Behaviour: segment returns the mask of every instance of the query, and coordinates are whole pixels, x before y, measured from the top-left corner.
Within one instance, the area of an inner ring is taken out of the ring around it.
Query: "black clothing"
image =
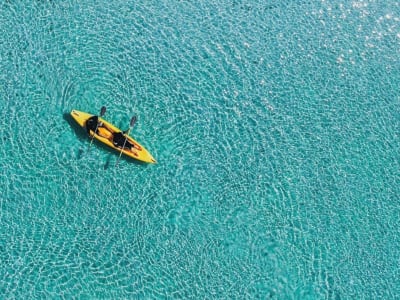
[[[134,147],[126,138],[123,133],[124,132],[117,132],[113,134],[113,142],[114,146],[121,148],[124,146],[124,148],[131,149]],[[124,145],[125,142],[125,147]]]
[[[90,135],[90,131],[96,132],[97,133],[96,129],[97,129],[99,125],[98,124],[98,116],[91,116],[86,122],[86,129],[88,134]]]

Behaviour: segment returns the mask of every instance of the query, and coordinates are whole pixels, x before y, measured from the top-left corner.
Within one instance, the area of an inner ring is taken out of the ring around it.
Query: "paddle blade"
[[[132,128],[136,122],[137,118],[138,117],[134,116],[131,118],[130,124],[130,128]]]
[[[101,107],[100,116],[104,116],[104,115],[106,111],[106,107],[104,106]]]

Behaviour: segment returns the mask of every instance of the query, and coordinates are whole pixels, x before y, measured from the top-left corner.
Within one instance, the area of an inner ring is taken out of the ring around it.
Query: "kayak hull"
[[[121,148],[115,146],[112,142],[112,134],[116,132],[121,132],[121,130],[112,124],[100,117],[98,117],[99,121],[103,123],[103,127],[99,127],[98,133],[94,133],[93,131],[90,131],[90,136],[119,152],[121,152]],[[127,135],[125,135],[128,141],[133,145],[134,145],[134,149],[123,149],[122,152],[123,154],[135,159],[141,161],[148,163],[156,163],[156,161],[153,157],[144,147],[131,137]],[[84,112],[76,110],[72,110],[71,115],[76,122],[83,128],[85,128],[87,119],[95,115]]]

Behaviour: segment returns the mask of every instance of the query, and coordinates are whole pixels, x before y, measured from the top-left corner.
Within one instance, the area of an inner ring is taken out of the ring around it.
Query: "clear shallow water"
[[[1,209],[0,214],[0,294],[6,298],[78,297],[103,298],[294,298],[298,299],[397,298],[400,293],[398,282],[400,253],[399,216],[399,152],[400,6],[395,2],[358,1],[333,5],[323,1],[314,3],[221,1],[218,5],[204,0],[198,3],[151,1],[144,5],[127,1],[67,1],[63,3],[10,1],[0,5],[0,66],[0,118]],[[73,124],[68,115],[72,108],[96,113],[103,104],[108,108],[106,118],[125,128],[134,113],[140,118],[132,134],[150,150],[160,163],[148,166],[125,159],[115,168],[116,154],[96,143],[88,151],[89,141],[84,132]]]

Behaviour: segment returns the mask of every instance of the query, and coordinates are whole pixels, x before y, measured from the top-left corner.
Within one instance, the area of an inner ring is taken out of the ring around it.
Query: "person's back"
[[[96,132],[98,128],[98,116],[91,116],[86,122],[86,129],[88,134],[90,135],[90,131]]]
[[[114,146],[121,148],[123,147],[126,148],[131,149],[133,146],[128,140],[123,133],[124,132],[115,132],[113,136],[113,142]]]

